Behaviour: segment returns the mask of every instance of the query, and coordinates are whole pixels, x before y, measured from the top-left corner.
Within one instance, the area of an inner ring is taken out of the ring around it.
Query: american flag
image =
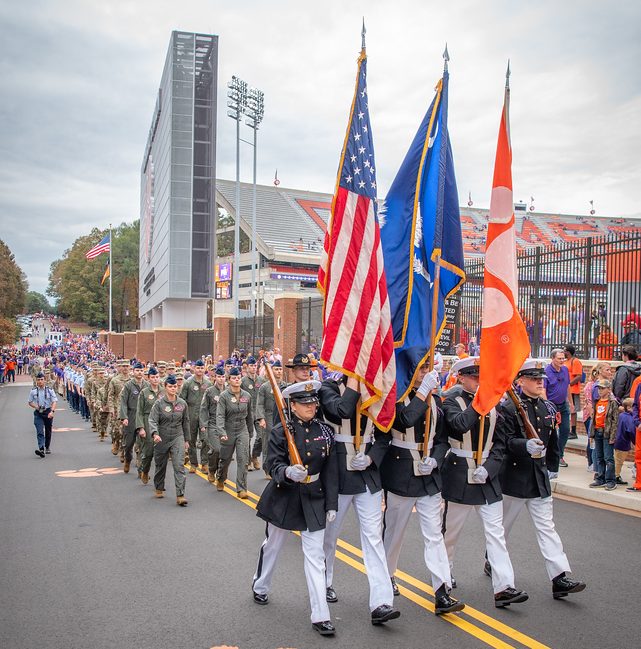
[[[366,77],[366,57],[364,47],[358,61],[357,82],[339,168],[339,172],[319,272],[318,286],[324,297],[324,330],[321,359],[327,365],[361,381],[362,409],[382,430],[389,431],[394,419],[396,396],[396,374],[393,335],[376,206],[376,180],[373,143],[369,117]]]
[[[88,251],[85,256],[88,261],[97,257],[102,253],[110,251],[110,234],[107,234],[99,243]]]

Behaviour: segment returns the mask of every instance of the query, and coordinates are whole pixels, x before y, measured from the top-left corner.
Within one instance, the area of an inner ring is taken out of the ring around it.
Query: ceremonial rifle
[[[520,398],[515,392],[513,388],[508,388],[507,393],[514,404],[519,415],[523,423],[526,436],[527,439],[535,439],[541,441],[533,425],[530,421],[526,411]],[[532,457],[541,457],[541,454],[539,454]]]
[[[268,362],[265,366],[266,373],[271,386],[286,440],[287,442],[291,465],[303,465],[301,458],[290,430],[288,424],[284,411],[284,403],[281,391],[276,381],[271,365]]]

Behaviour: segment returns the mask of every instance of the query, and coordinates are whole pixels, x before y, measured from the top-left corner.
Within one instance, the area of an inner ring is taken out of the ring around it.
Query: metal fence
[[[188,332],[187,343],[187,359],[196,360],[202,356],[213,355],[214,349],[214,332],[211,330],[193,330]]]
[[[296,349],[304,352],[308,352],[311,345],[315,345],[318,350],[320,350],[322,341],[323,326],[322,315],[323,301],[322,297],[309,297],[299,302],[297,306],[298,314],[299,329]]]
[[[244,349],[247,354],[256,355],[260,349],[269,349],[273,347],[274,341],[274,318],[272,314],[268,316],[261,316],[242,318],[235,320],[231,329],[231,345],[232,349]]]
[[[527,328],[532,348],[532,355],[536,357],[549,356],[552,349],[569,344],[576,346],[578,357],[608,360],[619,357],[622,345],[633,344],[641,352],[641,315],[636,314],[641,308],[641,234],[637,232],[622,232],[615,235],[601,238],[591,238],[547,248],[538,247],[520,252],[517,260],[519,280],[519,309]],[[484,257],[466,260],[467,280],[460,292],[461,304],[456,319],[454,339],[472,347],[478,344],[480,337]]]

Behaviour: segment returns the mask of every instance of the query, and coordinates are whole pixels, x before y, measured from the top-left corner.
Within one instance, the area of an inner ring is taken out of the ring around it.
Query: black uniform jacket
[[[555,423],[554,406],[549,402],[549,407],[543,399],[529,397],[522,395],[521,399],[529,419],[546,447],[546,455],[541,458],[533,458],[526,450],[527,440],[522,422],[512,401],[508,399],[502,407],[502,412],[504,416],[507,441],[507,450],[500,473],[500,483],[504,494],[518,498],[542,498],[551,496],[551,488],[547,470],[558,471],[560,457]]]
[[[336,451],[338,463],[339,494],[351,495],[363,493],[369,488],[370,493],[376,493],[382,489],[382,483],[379,468],[387,451],[390,435],[374,429],[374,443],[368,443],[365,448],[365,452],[373,461],[365,471],[355,471],[347,469],[348,456],[345,443],[336,442]],[[339,385],[336,381],[329,379],[323,382],[319,392],[322,414],[327,422],[341,427],[343,419],[350,419],[350,431],[342,430],[340,434],[352,434],[356,430],[357,406],[360,395],[357,391],[347,388],[341,396]],[[361,431],[365,430],[368,419],[365,415],[361,415],[360,421]]]
[[[466,458],[460,457],[451,452],[448,454],[441,470],[443,482],[442,495],[445,500],[461,504],[472,505],[490,504],[502,500],[502,493],[499,481],[499,475],[506,448],[503,418],[498,414],[489,455],[482,463],[489,475],[485,484],[469,484],[468,479],[468,463]],[[443,406],[448,437],[462,441],[464,432],[471,431],[472,450],[476,451],[478,447],[480,424],[480,416],[472,407],[473,395],[463,390],[462,386],[456,386],[446,392]],[[460,396],[468,406],[463,410],[455,399]],[[489,415],[485,421],[484,436],[485,441],[489,430]]]
[[[434,495],[441,491],[441,479],[440,470],[449,447],[446,430],[444,424],[440,398],[434,396],[437,407],[437,414],[436,429],[430,456],[437,461],[438,467],[434,469],[430,475],[418,476],[414,475],[414,458],[410,450],[392,445],[392,434],[387,436],[390,443],[380,469],[384,490],[400,496],[416,498],[428,495]],[[424,439],[425,419],[428,403],[416,397],[412,390],[409,394],[411,401],[407,406],[402,403],[396,403],[396,414],[393,429],[402,433],[408,428],[414,427],[414,436],[417,443],[422,444]]]
[[[281,423],[277,425],[270,431],[265,467],[272,479],[264,490],[257,506],[257,516],[282,529],[318,531],[325,528],[327,511],[338,509],[337,459],[331,430],[325,423],[315,419],[306,424],[294,417],[293,422],[295,442],[302,460],[310,475],[321,474],[318,480],[308,483],[296,483],[286,477],[285,470],[291,464],[286,440]]]

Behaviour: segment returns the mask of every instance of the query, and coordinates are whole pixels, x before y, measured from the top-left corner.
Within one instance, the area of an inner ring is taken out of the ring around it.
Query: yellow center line
[[[514,646],[507,643],[477,626],[461,618],[461,614],[466,615],[531,649],[552,649],[547,646],[490,616],[466,604],[465,608],[458,615],[448,614],[439,617],[497,649],[514,649]],[[397,570],[396,578],[408,584],[429,595],[434,596],[434,591],[429,585],[407,573]],[[434,604],[430,601],[399,584],[399,590],[403,596],[426,610],[434,613]],[[258,501],[260,496],[250,491],[246,491],[251,499],[239,499],[235,490],[236,484],[227,479],[224,491],[253,509],[257,506],[252,500]],[[365,566],[343,552],[337,551],[336,557],[360,572],[366,574]],[[338,538],[337,546],[362,559],[362,550]],[[197,470],[196,475],[207,480],[207,475]]]

